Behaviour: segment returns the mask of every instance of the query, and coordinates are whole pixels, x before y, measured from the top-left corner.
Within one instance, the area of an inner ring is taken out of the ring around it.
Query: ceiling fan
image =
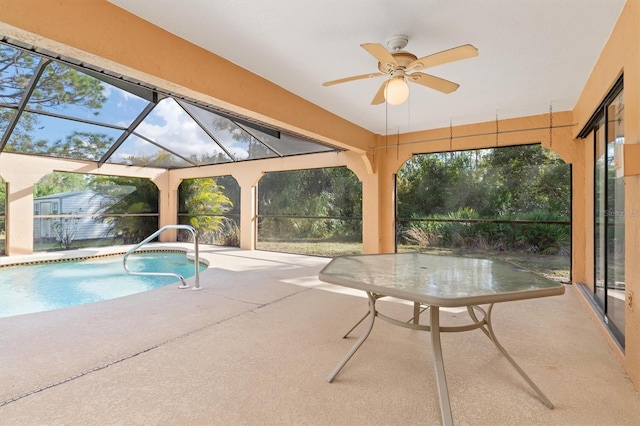
[[[404,35],[398,35],[390,38],[387,42],[388,49],[378,43],[365,43],[360,46],[377,59],[379,72],[360,75],[324,82],[323,87],[357,80],[383,76],[389,76],[376,93],[371,103],[373,105],[381,104],[386,100],[389,104],[398,105],[407,99],[409,92],[407,81],[414,83],[445,93],[450,93],[458,89],[458,84],[432,75],[419,72],[421,70],[443,64],[473,57],[478,56],[478,49],[472,45],[466,44],[420,58],[409,52],[401,50],[408,44],[408,37]]]

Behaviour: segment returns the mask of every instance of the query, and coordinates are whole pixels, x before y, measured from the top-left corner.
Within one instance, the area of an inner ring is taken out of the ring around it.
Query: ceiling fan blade
[[[371,102],[371,105],[377,105],[385,102],[385,98],[384,93],[386,87],[388,83],[388,80],[384,82],[383,83],[378,90]]]
[[[370,74],[366,74],[355,76],[325,82],[321,85],[325,86],[329,86],[356,80],[371,78],[386,75],[382,73],[368,73]]]
[[[459,88],[459,84],[437,77],[432,75],[416,72],[406,76],[409,81],[419,84],[424,86],[447,94],[453,92]]]
[[[478,49],[470,44],[466,44],[457,47],[420,58],[410,63],[407,67],[406,71],[415,70],[420,70],[447,63],[470,58],[478,55]]]
[[[395,59],[387,49],[383,45],[376,43],[366,43],[360,45],[373,56],[382,64],[383,68],[392,70],[398,65]]]

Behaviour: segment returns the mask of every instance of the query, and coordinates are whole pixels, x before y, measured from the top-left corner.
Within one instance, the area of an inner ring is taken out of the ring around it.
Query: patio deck
[[[365,313],[367,302],[363,294],[320,282],[316,276],[329,259],[324,258],[203,246],[200,254],[212,263],[201,276],[202,290],[198,292],[168,287],[117,299],[59,310],[0,319],[0,424],[304,424],[317,425],[394,424],[440,424],[440,414],[428,334],[377,322],[368,340],[331,385],[324,378],[351,346],[355,338],[341,339],[341,335]],[[563,296],[501,304],[494,308],[494,328],[503,345],[554,403],[556,409],[548,410],[482,332],[445,334],[442,342],[454,420],[459,424],[508,425],[629,425],[640,424],[640,398],[576,292],[569,287]],[[412,307],[397,301],[379,301],[380,306],[400,317],[411,315]],[[456,321],[461,315],[452,310],[445,320]]]

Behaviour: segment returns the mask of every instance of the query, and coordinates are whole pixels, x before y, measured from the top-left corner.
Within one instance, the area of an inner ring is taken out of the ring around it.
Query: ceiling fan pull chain
[[[409,99],[408,108],[408,121],[407,125],[408,125],[407,133],[410,132],[411,128],[411,103]],[[397,135],[396,152],[396,160],[399,160],[399,150],[400,140],[399,133],[400,135],[399,127],[398,125]]]
[[[388,104],[389,103],[385,102],[385,155],[388,154],[388,135],[389,131],[388,124]]]
[[[499,145],[499,127],[498,114],[496,110],[496,147],[500,146]]]
[[[453,134],[452,125],[452,121],[450,118],[450,130],[449,147],[449,151],[452,152],[453,152],[452,144]]]
[[[552,102],[550,102],[549,113],[549,118],[550,122],[549,129],[549,147],[551,150],[552,146],[552,139],[553,121],[553,117]]]

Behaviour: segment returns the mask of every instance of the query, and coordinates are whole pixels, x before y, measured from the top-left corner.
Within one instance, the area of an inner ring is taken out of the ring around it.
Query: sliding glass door
[[[595,156],[594,184],[595,218],[595,242],[594,299],[602,311],[604,320],[619,343],[624,347],[625,306],[624,302],[625,292],[625,278],[624,274],[625,260],[625,220],[626,212],[624,202],[624,182],[621,153],[624,140],[624,103],[623,90],[619,89],[611,95],[610,101],[603,110],[601,119],[597,122],[594,134]]]

